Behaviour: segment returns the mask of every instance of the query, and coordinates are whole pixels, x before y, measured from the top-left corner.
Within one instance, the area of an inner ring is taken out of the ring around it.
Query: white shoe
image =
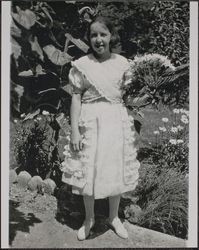
[[[78,231],[77,236],[78,240],[80,240],[81,241],[86,239],[89,235],[90,231],[94,225],[95,224],[95,220],[93,219],[89,219],[91,220],[86,220],[84,221],[82,226],[81,227]]]
[[[120,237],[124,239],[127,239],[128,237],[128,233],[126,229],[124,227],[122,223],[118,217],[114,218],[111,222],[109,219],[109,222],[111,226],[111,228],[112,226],[116,234]]]

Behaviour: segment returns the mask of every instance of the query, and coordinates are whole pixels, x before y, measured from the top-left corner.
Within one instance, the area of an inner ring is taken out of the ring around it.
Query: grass
[[[138,223],[139,225],[159,231],[185,238],[187,230],[187,204],[188,200],[187,193],[187,183],[183,176],[179,175],[175,172],[166,174],[164,173],[160,176],[158,176],[155,168],[152,163],[147,165],[146,162],[141,162],[141,166],[140,171],[141,181],[138,188],[139,198],[142,204],[140,204],[142,211],[139,216]],[[165,107],[155,109],[147,107],[142,111],[144,116],[142,120],[142,127],[139,135],[137,135],[137,146],[140,151],[143,151],[145,147],[149,149],[156,143],[156,135],[152,132],[165,125],[162,120],[163,117],[167,117],[169,121],[165,126],[170,127],[174,124],[175,117],[173,110]],[[16,140],[16,128],[20,128],[22,121],[18,120],[17,123],[11,122],[10,125],[10,167],[13,168],[17,166],[14,141]],[[60,129],[60,133],[58,145],[58,149],[61,160],[65,159],[63,153],[66,142],[64,131]],[[132,193],[133,196],[136,193]]]

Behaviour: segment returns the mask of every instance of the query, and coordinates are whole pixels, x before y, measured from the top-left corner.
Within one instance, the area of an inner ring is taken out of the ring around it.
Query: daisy
[[[178,144],[177,143],[177,140],[175,139],[170,139],[169,142],[174,145]]]
[[[165,117],[166,118],[162,118],[162,121],[166,123],[170,120],[169,119]]]

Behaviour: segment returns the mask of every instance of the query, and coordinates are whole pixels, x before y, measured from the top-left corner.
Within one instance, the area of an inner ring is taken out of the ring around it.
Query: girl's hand
[[[82,142],[82,138],[79,132],[80,131],[74,131],[76,132],[72,132],[71,137],[71,144],[73,148],[74,151],[78,151],[82,150],[83,147]]]

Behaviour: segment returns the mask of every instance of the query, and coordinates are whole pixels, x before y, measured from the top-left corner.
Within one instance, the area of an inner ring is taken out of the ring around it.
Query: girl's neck
[[[103,55],[99,55],[93,52],[94,57],[100,62],[103,62],[111,58],[111,52],[107,53]]]

